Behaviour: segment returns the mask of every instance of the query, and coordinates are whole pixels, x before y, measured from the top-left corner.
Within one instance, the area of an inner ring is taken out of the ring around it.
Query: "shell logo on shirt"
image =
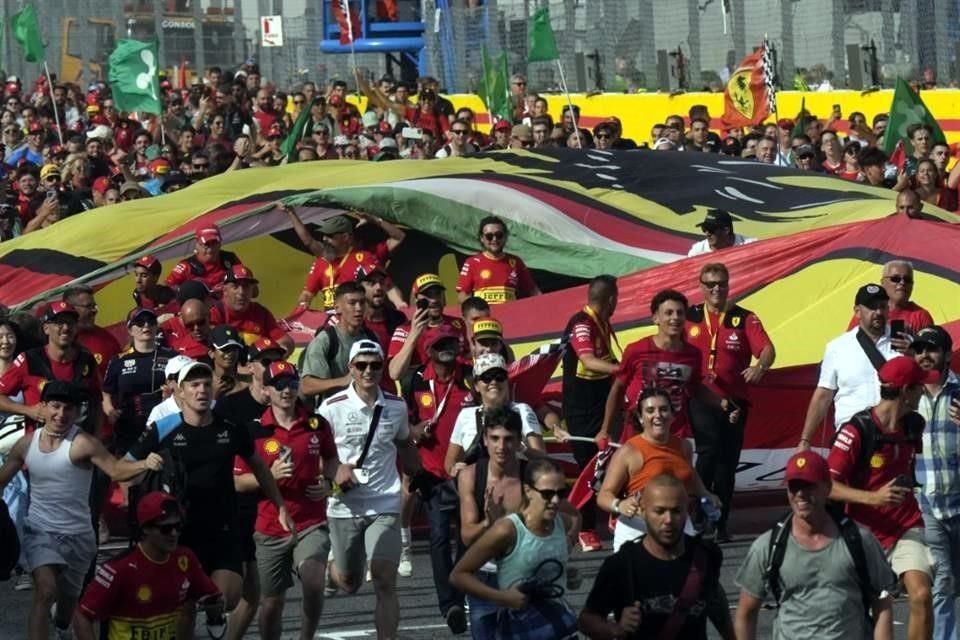
[[[425,393],[420,397],[420,402],[423,407],[429,407],[433,405],[433,397],[430,393]]]
[[[884,466],[885,461],[883,455],[876,453],[871,456],[870,460],[870,464],[871,468],[878,469]]]
[[[280,445],[278,441],[273,439],[268,439],[264,444],[264,451],[269,454],[274,454],[278,453],[280,449]]]
[[[689,336],[689,337],[694,338],[698,337],[700,333],[700,328],[697,326],[691,326],[688,332]]]
[[[152,592],[151,588],[147,585],[142,585],[137,589],[136,594],[136,598],[139,602],[143,603],[147,603],[151,601],[152,597]]]
[[[482,269],[480,272],[480,278],[485,280],[490,278],[492,274],[490,270],[486,269]]]

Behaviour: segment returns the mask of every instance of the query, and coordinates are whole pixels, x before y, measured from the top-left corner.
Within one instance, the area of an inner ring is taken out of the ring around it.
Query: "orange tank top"
[[[657,445],[647,440],[641,435],[636,435],[628,440],[624,445],[631,447],[640,453],[643,458],[643,464],[641,468],[630,476],[628,483],[628,495],[633,495],[643,490],[647,483],[656,476],[667,473],[674,476],[684,484],[688,491],[692,490],[693,469],[683,454],[682,439],[671,435],[666,445]]]

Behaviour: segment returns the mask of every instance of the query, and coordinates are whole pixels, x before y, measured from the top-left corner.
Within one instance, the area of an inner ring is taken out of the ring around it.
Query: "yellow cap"
[[[53,164],[45,164],[41,170],[40,175],[41,181],[45,181],[49,176],[54,175],[60,176],[60,169],[57,165]]]
[[[503,334],[502,324],[498,321],[492,318],[482,318],[475,321],[472,328],[474,337],[484,334],[493,334],[502,338]]]
[[[414,295],[418,295],[424,290],[434,286],[438,286],[445,289],[443,282],[437,274],[431,273],[424,273],[416,278],[413,289]]]

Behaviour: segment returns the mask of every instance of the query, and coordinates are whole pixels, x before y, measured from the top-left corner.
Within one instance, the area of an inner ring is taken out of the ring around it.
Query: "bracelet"
[[[809,444],[810,444],[810,440],[808,438],[802,437],[800,440],[801,443],[805,442]]]

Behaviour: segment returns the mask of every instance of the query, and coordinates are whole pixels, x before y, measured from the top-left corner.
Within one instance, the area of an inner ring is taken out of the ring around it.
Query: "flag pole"
[[[556,59],[560,80],[561,88],[566,97],[568,106],[577,140],[577,148],[583,148],[575,111],[573,107],[572,98],[567,86],[560,57]]]
[[[355,46],[355,38],[352,26],[352,16],[350,12],[349,0],[342,0],[350,43],[350,50],[351,64],[352,68],[357,69]],[[357,89],[359,96],[359,86]]]
[[[59,117],[57,106],[54,99],[53,86],[47,62],[44,60],[43,64],[45,75],[47,80],[51,103],[58,135],[59,142],[61,146],[64,144],[64,140]]]

